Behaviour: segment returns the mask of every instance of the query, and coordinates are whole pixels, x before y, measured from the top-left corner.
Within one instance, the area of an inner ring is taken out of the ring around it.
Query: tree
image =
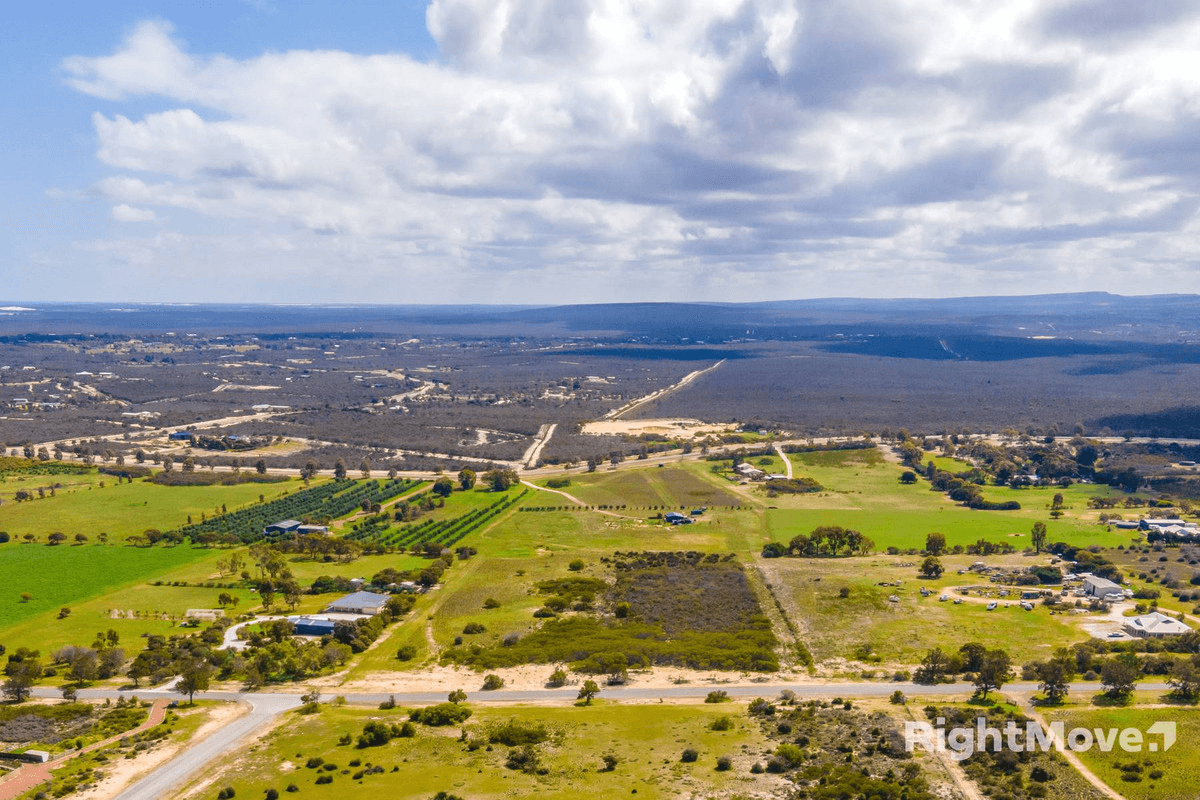
[[[986,650],[983,644],[973,642],[962,645],[959,649],[959,653],[963,661],[963,671],[970,672],[974,672],[980,669]]]
[[[504,679],[495,674],[489,674],[485,676],[482,688],[488,691],[498,690],[504,686]]]
[[[449,702],[457,704],[467,701],[467,695],[465,691],[461,689],[457,689],[449,693],[448,698]]]
[[[925,549],[930,555],[939,556],[945,552],[946,548],[946,540],[944,534],[937,532],[932,532],[927,535]]]
[[[918,479],[917,475],[911,470],[906,470],[900,475],[899,481],[903,484],[911,485],[917,483]]]
[[[89,683],[95,680],[98,674],[98,662],[97,653],[90,648],[77,648],[71,660],[71,675],[74,680],[80,683]]]
[[[15,702],[21,702],[30,696],[33,686],[42,676],[43,671],[40,661],[34,658],[24,658],[17,662],[12,662],[10,655],[10,663],[6,670],[8,677],[3,686],[3,694]]]
[[[1039,688],[1045,695],[1047,704],[1054,705],[1061,704],[1068,692],[1070,681],[1074,679],[1073,659],[1065,657],[1055,657],[1037,666],[1037,676],[1039,680]]]
[[[300,477],[306,482],[310,481],[317,473],[319,467],[316,461],[309,459],[300,470]]]
[[[67,539],[67,535],[62,532],[56,531],[48,534],[48,543],[52,545],[56,545],[60,544]]]
[[[492,491],[505,491],[512,486],[519,482],[519,478],[515,470],[509,469],[505,470],[495,469],[484,473],[483,478],[488,484]]]
[[[1035,549],[1035,553],[1040,553],[1045,544],[1047,533],[1047,529],[1045,523],[1038,521],[1033,524],[1031,531],[1031,541]],[[1061,498],[1061,495],[1056,496]]]
[[[940,648],[936,647],[928,651],[921,664],[914,672],[914,681],[919,684],[926,684],[930,685],[938,683],[944,676],[950,661]]]
[[[334,469],[334,477],[338,480],[343,480],[346,478],[347,470],[344,460],[339,459],[335,462]]]
[[[260,458],[255,463],[254,468],[258,474],[265,474],[267,471],[267,466],[265,460]]]
[[[359,468],[360,472],[364,480],[371,479],[372,464],[368,458],[364,458],[360,461]]]
[[[1200,697],[1200,669],[1193,660],[1179,660],[1173,666],[1171,674],[1167,682],[1172,688],[1172,696],[1191,702]]]
[[[1132,653],[1126,652],[1119,655],[1105,663],[1101,669],[1101,684],[1108,696],[1118,699],[1124,699],[1130,696],[1136,687],[1136,683],[1140,673],[1136,655]]]
[[[589,705],[594,697],[600,692],[600,688],[594,680],[589,679],[584,682],[579,691],[577,699],[583,700],[585,705]]]
[[[468,491],[472,489],[476,482],[476,472],[465,468],[458,473],[458,478],[460,486],[463,491]]]
[[[558,668],[551,675],[547,683],[548,686],[552,688],[558,688],[564,686],[567,680],[567,674],[564,669]]]
[[[448,477],[441,477],[434,483],[431,491],[435,494],[442,497],[449,497],[453,491],[454,487],[454,482]]]
[[[934,579],[938,578],[943,574],[944,568],[941,562],[936,556],[930,555],[923,560],[920,569],[921,574],[928,578]]]
[[[1011,667],[1011,659],[1008,653],[1001,649],[993,649],[985,652],[973,682],[980,697],[986,699],[989,691],[999,689],[1013,677]]]
[[[206,691],[209,687],[213,669],[205,660],[193,660],[183,667],[180,679],[176,686],[176,691],[187,695],[190,703],[194,704],[194,694],[199,691]]]

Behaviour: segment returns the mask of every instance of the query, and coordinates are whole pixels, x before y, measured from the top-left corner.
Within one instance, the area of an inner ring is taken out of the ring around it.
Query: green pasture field
[[[1045,607],[1035,604],[1033,612],[1021,610],[1015,592],[1007,609],[1003,600],[995,611],[987,612],[985,604],[966,601],[960,605],[937,599],[944,592],[956,598],[954,588],[979,584],[978,576],[956,574],[977,558],[972,556],[943,556],[946,573],[937,581],[919,578],[916,566],[898,566],[907,561],[902,557],[874,557],[809,559],[795,558],[761,559],[756,562],[817,661],[838,657],[854,658],[859,647],[867,643],[884,664],[915,664],[935,645],[951,651],[970,641],[1008,650],[1017,664],[1051,655],[1055,649],[1088,638],[1064,616],[1051,616]],[[1009,563],[1041,563],[1019,556],[1009,556]],[[838,597],[842,586],[851,589],[848,599]],[[931,597],[921,597],[919,590],[923,586],[932,591]],[[899,579],[901,587],[876,585],[881,582],[894,583]],[[897,604],[887,600],[892,594],[900,599]],[[1001,563],[995,557],[988,563]]]
[[[142,548],[115,544],[104,545],[92,544],[77,546],[9,543],[0,547],[0,631],[6,639],[9,627],[58,611],[63,606],[74,608],[80,601],[110,593],[122,587],[136,585],[174,568],[212,556],[216,551],[187,546]],[[33,596],[28,602],[23,602],[21,596],[25,591]]]
[[[689,508],[699,506],[727,506],[744,504],[744,499],[705,476],[691,464],[658,468],[628,469],[571,475],[571,485],[563,490],[590,505],[626,505],[631,508],[640,508],[664,506],[669,509]],[[539,480],[539,484],[544,485],[546,480]]]
[[[1107,754],[1098,746],[1077,753],[1080,759],[1108,785],[1129,800],[1190,800],[1196,796],[1195,769],[1200,760],[1200,710],[1175,708],[1141,708],[1132,707],[1096,710],[1058,710],[1045,712],[1048,721],[1062,720],[1067,731],[1079,726],[1090,729],[1136,728],[1144,732],[1156,722],[1163,720],[1176,722],[1177,740],[1168,751],[1151,752],[1144,745],[1141,753],[1129,753],[1116,744]],[[1144,742],[1161,742],[1161,736],[1147,734]],[[1138,770],[1121,770],[1119,766],[1137,764]],[[1124,775],[1136,776],[1141,779],[1136,781],[1122,779]],[[1159,771],[1161,776],[1153,777]]]
[[[170,530],[186,524],[189,515],[198,522],[202,514],[219,515],[223,503],[228,511],[257,502],[260,494],[269,501],[301,487],[299,481],[263,484],[250,483],[231,486],[164,486],[140,480],[118,484],[114,476],[93,473],[84,475],[10,477],[3,485],[4,495],[22,488],[29,490],[61,483],[54,496],[18,503],[5,496],[0,509],[0,530],[7,531],[15,541],[30,532],[44,543],[49,532],[62,531],[72,541],[76,533],[84,533],[93,542],[101,531],[107,533],[111,543],[151,528]],[[1,559],[4,546],[0,545]]]
[[[927,463],[932,461],[938,469],[944,471],[956,474],[974,469],[974,465],[967,461],[953,457],[941,456],[928,456],[923,460]]]
[[[1129,543],[1134,538],[1126,531],[1110,531],[1096,522],[1099,512],[1087,509],[1087,498],[1113,492],[1109,487],[1092,485],[1014,490],[1002,487],[985,487],[985,496],[996,501],[1016,500],[1023,505],[1020,511],[986,511],[969,509],[932,490],[923,479],[911,486],[898,483],[904,467],[883,460],[877,450],[824,452],[791,454],[796,473],[817,480],[826,490],[814,494],[776,497],[768,500],[767,525],[771,540],[784,542],[821,525],[838,525],[862,531],[882,550],[890,547],[922,549],[928,532],[942,532],[950,546],[971,544],[981,538],[996,542],[1007,541],[1019,550],[1029,545],[1029,532],[1034,522],[1043,521],[1048,529],[1048,541],[1114,546]],[[1059,520],[1051,519],[1047,510],[1055,492],[1063,493],[1066,512]]]
[[[369,720],[401,723],[409,716],[401,709],[324,708],[314,715],[298,715],[266,736],[259,747],[236,753],[206,775],[213,793],[229,785],[239,797],[260,797],[271,787],[284,796],[288,783],[295,783],[302,797],[333,798],[430,798],[440,791],[474,799],[536,796],[550,800],[561,798],[635,796],[652,800],[685,796],[727,796],[734,792],[769,791],[783,786],[779,778],[767,774],[752,776],[749,769],[770,745],[741,704],[697,705],[610,705],[599,699],[590,707],[573,706],[574,692],[564,692],[564,707],[476,708],[465,726],[470,735],[483,736],[487,727],[512,719],[546,726],[553,738],[537,747],[546,775],[529,775],[503,766],[510,748],[502,744],[470,750],[458,739],[463,727],[434,728],[418,725],[415,738],[398,738],[382,746],[362,749],[335,744],[342,734],[358,735]],[[734,719],[733,731],[713,732],[708,726],[720,715]],[[304,767],[313,756],[338,766],[329,772]],[[725,773],[714,769],[717,756],[732,755],[734,767]],[[681,763],[679,754],[689,746],[701,753],[696,763]],[[384,772],[354,779],[354,775],[369,764],[382,766]],[[602,755],[612,754],[619,760],[613,772],[603,771]],[[317,775],[332,775],[332,783],[316,785]],[[347,766],[352,759],[362,760],[359,767]]]

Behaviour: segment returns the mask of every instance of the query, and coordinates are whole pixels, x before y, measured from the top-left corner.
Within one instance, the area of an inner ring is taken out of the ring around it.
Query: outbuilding
[[[371,592],[360,591],[352,593],[332,602],[324,611],[331,613],[344,613],[374,615],[378,614],[384,607],[388,600],[388,596]]]

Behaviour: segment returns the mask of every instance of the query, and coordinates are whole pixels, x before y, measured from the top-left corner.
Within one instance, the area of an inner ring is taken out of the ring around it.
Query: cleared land
[[[1138,753],[1125,752],[1119,745],[1106,752],[1096,744],[1090,750],[1077,752],[1080,759],[1107,784],[1129,800],[1183,800],[1195,797],[1195,769],[1200,757],[1200,711],[1194,709],[1157,707],[1051,711],[1046,713],[1048,721],[1062,720],[1067,731],[1077,727],[1100,730],[1135,728],[1145,733],[1150,726],[1161,720],[1174,721],[1177,728],[1177,740],[1169,750],[1150,752],[1146,746]],[[1145,744],[1161,742],[1161,736],[1146,735]]]
[[[640,798],[704,797],[756,790],[778,789],[783,784],[777,776],[748,774],[768,742],[742,706],[606,705],[601,700],[589,707],[545,707],[475,708],[467,724],[436,729],[418,724],[415,737],[393,739],[385,745],[360,749],[336,744],[345,733],[357,737],[367,722],[403,723],[409,716],[404,709],[385,711],[351,708],[327,708],[311,716],[294,715],[270,734],[260,748],[234,756],[182,796],[207,798],[226,786],[234,787],[237,797],[259,797],[270,787],[281,793],[294,782],[303,797],[429,798],[441,790],[469,798],[532,796],[570,800],[583,796],[608,797],[635,795]],[[534,746],[544,774],[530,774],[504,766],[513,747],[488,743],[488,731],[511,720],[534,727],[545,726],[550,739]],[[734,722],[731,731],[711,731],[711,721],[726,715]],[[731,755],[734,767],[726,772],[714,769],[719,755]],[[682,763],[679,756],[689,746],[700,753],[695,763]],[[601,757],[609,753],[617,758],[615,769],[606,772]],[[459,740],[464,728],[469,739],[482,741],[477,748]],[[305,767],[311,758],[323,760],[320,768]],[[316,784],[318,776],[333,778],[329,783]],[[381,767],[381,771],[365,774],[370,767]]]

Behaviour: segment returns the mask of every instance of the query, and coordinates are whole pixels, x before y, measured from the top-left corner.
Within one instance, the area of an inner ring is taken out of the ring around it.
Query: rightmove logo
[[[1088,728],[1078,727],[1066,730],[1063,721],[1051,722],[1047,728],[1034,720],[1027,720],[1022,728],[1011,719],[1001,728],[989,725],[986,717],[977,717],[975,726],[959,726],[946,729],[944,717],[938,717],[935,724],[923,721],[905,721],[905,751],[912,752],[919,746],[934,752],[948,752],[955,761],[965,760],[977,752],[1009,750],[1016,752],[1031,752],[1055,750],[1087,751],[1095,746],[1105,753],[1117,748],[1129,753],[1164,752],[1172,747],[1176,740],[1176,723],[1172,721],[1157,721],[1144,730],[1137,728]]]

